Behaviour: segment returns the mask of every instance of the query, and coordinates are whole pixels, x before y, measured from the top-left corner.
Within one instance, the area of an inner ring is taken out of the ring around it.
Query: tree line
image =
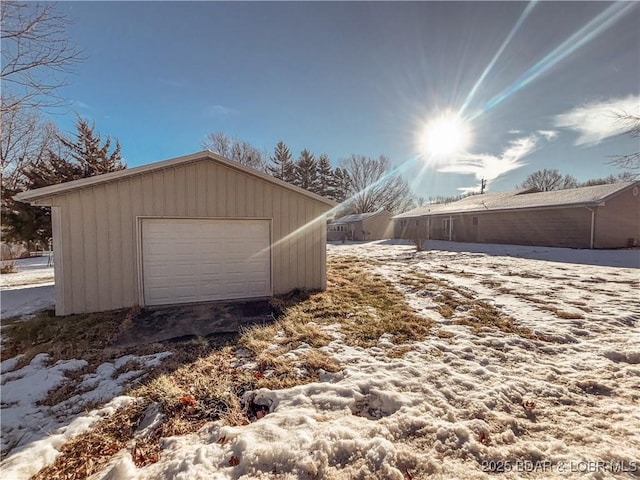
[[[590,179],[583,182],[579,182],[576,177],[570,174],[561,174],[558,169],[543,169],[534,172],[528,175],[523,182],[516,186],[517,189],[529,189],[534,188],[542,192],[582,187],[633,181],[638,178],[638,174],[628,171],[610,175],[605,177]]]
[[[384,155],[374,158],[353,154],[339,161],[339,165],[334,168],[327,154],[323,153],[317,156],[305,147],[295,159],[290,149],[283,141],[279,141],[270,155],[266,150],[261,150],[242,140],[230,137],[222,132],[208,134],[201,146],[230,159],[269,174],[280,180],[333,200],[341,204],[338,214],[363,213],[384,209],[395,213],[399,213],[415,206],[417,201],[412,193],[408,183],[393,167],[389,159]]]

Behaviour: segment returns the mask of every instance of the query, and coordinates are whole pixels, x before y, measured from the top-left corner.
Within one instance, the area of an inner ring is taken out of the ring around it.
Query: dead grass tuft
[[[123,449],[133,436],[136,429],[142,419],[146,406],[146,402],[140,401],[119,410],[113,415],[101,421],[92,429],[78,436],[64,444],[61,449],[61,454],[53,464],[39,471],[31,480],[73,480],[87,478],[102,469],[113,455]]]
[[[386,353],[387,357],[392,358],[400,358],[404,357],[405,354],[414,349],[410,346],[406,345],[402,345],[390,350]]]
[[[454,323],[471,327],[474,334],[479,335],[486,329],[497,329],[505,333],[514,334],[531,339],[549,341],[549,338],[539,335],[527,328],[518,326],[512,318],[503,314],[499,309],[487,302],[476,300],[469,291],[430,276],[414,270],[401,277],[401,282],[409,287],[413,292],[430,291],[434,301],[439,304],[436,309],[444,318],[451,319]]]

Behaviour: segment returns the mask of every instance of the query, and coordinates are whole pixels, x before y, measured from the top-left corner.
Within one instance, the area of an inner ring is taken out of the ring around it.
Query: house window
[[[416,220],[415,222],[416,226],[419,226],[419,220]]]
[[[405,220],[401,220],[400,224],[402,225],[400,226],[405,226],[407,221]]]
[[[472,224],[473,226],[477,226],[478,224],[478,217],[472,217]]]

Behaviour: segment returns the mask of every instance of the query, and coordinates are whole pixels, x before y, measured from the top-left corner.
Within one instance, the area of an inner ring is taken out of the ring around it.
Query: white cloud
[[[438,169],[439,172],[474,175],[475,179],[479,181],[484,179],[488,185],[497,178],[511,171],[526,165],[524,158],[534,152],[542,140],[550,141],[557,136],[557,132],[553,131],[542,130],[535,133],[512,140],[509,143],[500,155],[480,154],[468,154],[452,163]],[[457,188],[464,193],[480,191],[480,183],[472,186]]]
[[[75,100],[72,102],[74,106],[80,109],[90,110],[91,109],[90,105],[82,101],[78,100]]]
[[[205,113],[204,111],[205,116],[223,116],[232,115],[238,113],[235,109],[221,105],[212,105],[214,106],[209,106],[205,108]]]
[[[501,155],[477,154],[469,154],[464,157],[459,159],[454,163],[440,168],[438,172],[465,174],[474,175],[477,180],[485,179],[488,182],[510,171],[521,167],[526,164],[521,160],[534,151],[540,138],[537,134],[533,134],[528,136],[512,140],[502,153]],[[468,189],[476,189],[476,187],[468,187]]]
[[[566,128],[576,131],[580,135],[575,142],[576,145],[594,145],[609,137],[624,133],[628,128],[619,118],[620,114],[640,115],[640,95],[631,95],[627,97],[587,104],[573,109],[555,117],[555,126]]]
[[[558,132],[554,130],[538,130],[537,133],[545,138],[549,141],[553,140],[554,139],[558,136]]]

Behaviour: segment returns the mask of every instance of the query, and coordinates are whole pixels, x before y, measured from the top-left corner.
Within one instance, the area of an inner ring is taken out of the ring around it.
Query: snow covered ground
[[[82,375],[77,391],[83,392],[52,406],[41,404],[49,392],[61,387],[67,380],[65,373],[78,371],[87,366],[86,360],[61,360],[53,364],[49,361],[50,355],[43,353],[35,356],[28,365],[16,370],[21,358],[20,356],[5,360],[0,365],[2,382],[1,429],[1,451],[12,452],[10,456],[0,464],[0,479],[27,479],[54,461],[59,454],[60,447],[68,440],[89,429],[93,423],[134,400],[130,397],[120,396],[126,384],[144,375],[146,369],[159,364],[170,353],[164,352],[154,355],[138,356],[128,355],[100,365],[96,370]],[[106,403],[104,407],[86,413],[87,407]],[[135,365],[135,369],[126,370],[128,364]]]
[[[49,265],[49,257],[33,257],[14,261],[18,272],[0,275],[0,318],[6,318],[24,315],[54,306],[54,276],[53,267]]]
[[[403,242],[328,245],[329,256],[353,256],[372,260],[370,269],[395,283],[418,314],[434,319],[438,327],[430,339],[412,344],[404,356],[389,355],[396,346],[384,334],[374,348],[357,348],[346,345],[337,327],[326,327],[333,340],[324,350],[341,364],[343,371],[323,375],[319,382],[276,391],[264,389],[248,393],[256,404],[269,406],[269,414],[249,425],[232,427],[213,421],[194,434],[164,439],[161,460],[138,470],[125,450],[116,456],[107,468],[91,479],[321,479],[328,478],[438,479],[497,478],[543,478],[640,478],[640,273],[631,261],[639,251],[599,252],[531,247],[475,246],[430,242],[431,250],[415,254],[415,247]],[[438,313],[433,290],[409,285],[402,279],[409,275],[438,279],[440,289],[466,293],[475,300],[486,301],[536,335],[528,337],[487,328],[476,334],[455,320],[469,314],[461,307],[448,319]],[[3,408],[7,389],[13,406],[30,410],[41,391],[17,394],[10,383],[41,375],[54,379],[63,370],[80,366],[66,362],[47,366],[45,359],[36,357],[23,372],[3,362]],[[1,478],[28,478],[29,466],[43,444],[22,442],[23,448],[0,464]],[[57,431],[46,446],[47,457],[36,465],[49,463],[62,442]]]

